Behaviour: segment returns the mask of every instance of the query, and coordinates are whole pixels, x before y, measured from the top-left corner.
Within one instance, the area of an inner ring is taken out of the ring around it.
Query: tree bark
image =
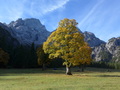
[[[82,72],[84,72],[85,66],[83,64],[79,66],[79,70]]]
[[[66,66],[66,75],[72,75],[71,70],[71,68]]]
[[[44,71],[46,69],[46,65],[44,64],[43,63],[42,70]]]
[[[81,71],[84,72],[84,65],[81,66]]]

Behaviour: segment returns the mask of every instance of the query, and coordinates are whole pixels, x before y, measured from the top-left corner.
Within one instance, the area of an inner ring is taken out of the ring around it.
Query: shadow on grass
[[[81,69],[77,68],[78,69],[74,68],[73,67],[74,72],[89,73],[96,73],[94,72],[98,73],[96,72],[103,73],[108,73],[106,72],[111,73],[116,72],[120,72],[120,69],[112,69],[100,68],[95,68],[87,67],[86,69],[85,67],[85,72],[82,72]]]
[[[65,70],[63,69],[59,69],[55,70],[51,68],[52,69],[48,69],[43,71],[40,69],[0,69],[0,76],[10,76],[19,75],[23,75],[28,74],[26,75],[31,74],[65,74]]]
[[[24,75],[28,75],[43,74],[65,74],[65,68],[56,68],[55,70],[52,68],[48,68],[47,70],[43,71],[42,72],[41,68],[35,68],[33,69],[0,69],[0,76],[11,76]],[[110,69],[108,72],[108,69],[92,68],[86,68],[85,71],[86,72],[82,72],[77,69],[79,68],[72,68],[72,74],[73,72],[78,74],[79,75],[83,73],[84,74],[89,76],[89,73],[109,73],[120,72],[120,70],[118,70]],[[99,75],[101,74],[95,76],[96,77],[120,77],[120,75]],[[94,76],[94,74],[92,75]]]
[[[120,75],[97,75],[97,77],[120,77]]]

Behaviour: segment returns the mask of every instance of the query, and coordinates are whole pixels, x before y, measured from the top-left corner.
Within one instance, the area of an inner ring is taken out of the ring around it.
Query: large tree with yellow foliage
[[[7,65],[9,58],[9,54],[4,51],[0,48],[0,64],[1,66],[0,67],[5,66]]]
[[[60,21],[59,24],[58,28],[51,34],[43,45],[44,52],[49,54],[49,58],[54,58],[58,57],[63,59],[65,60],[63,64],[66,65],[66,73],[67,75],[71,75],[71,71],[70,69],[71,65],[80,65],[82,63],[87,62],[85,63],[90,63],[91,59],[90,54],[91,54],[91,50],[89,46],[88,46],[86,42],[84,42],[84,37],[82,33],[81,34],[79,30],[78,30],[76,26],[78,23],[73,19],[69,19],[65,18],[65,19]]]

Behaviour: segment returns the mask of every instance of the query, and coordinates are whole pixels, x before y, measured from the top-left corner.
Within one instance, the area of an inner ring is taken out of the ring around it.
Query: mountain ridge
[[[27,19],[22,20],[22,18],[17,19],[19,20],[13,21],[9,24],[7,26],[12,29],[12,31],[16,33],[16,35],[15,35],[18,40],[19,42],[20,40],[20,43],[24,45],[24,44],[28,45],[34,43],[35,45],[39,45],[43,43],[47,38],[49,36],[50,32],[46,30],[45,26],[41,24],[41,22],[37,19],[33,18]]]
[[[28,18],[23,20],[22,18],[17,19],[19,20],[13,21],[11,23],[7,24],[0,23],[0,26],[9,33],[11,38],[15,38],[16,42],[22,45],[32,45],[32,43],[34,43],[36,47],[43,43],[52,32],[50,32],[46,29],[44,25],[42,25],[40,21],[39,20],[39,19],[32,18]],[[87,31],[83,32],[78,28],[83,34],[85,38],[85,40],[90,46],[91,48],[92,46],[92,57],[94,60],[95,61],[104,61],[106,62],[112,60],[116,62],[119,62],[120,60],[120,54],[119,56],[120,48],[120,37],[116,38],[112,38],[107,41],[109,42],[105,42],[101,40],[94,35],[95,34]],[[1,36],[0,39],[2,38]]]

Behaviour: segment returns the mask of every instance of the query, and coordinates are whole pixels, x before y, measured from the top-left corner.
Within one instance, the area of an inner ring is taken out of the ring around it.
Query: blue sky
[[[17,20],[19,18],[24,18],[22,19],[29,18],[36,18],[40,20],[42,24],[44,24],[46,27],[48,31],[52,31],[56,29],[60,20],[65,18],[74,19],[79,23],[78,26],[83,32],[86,31],[93,32],[96,36],[102,40],[106,41],[111,38],[114,37],[119,37],[120,35],[120,0],[0,0],[0,22],[7,23]]]

